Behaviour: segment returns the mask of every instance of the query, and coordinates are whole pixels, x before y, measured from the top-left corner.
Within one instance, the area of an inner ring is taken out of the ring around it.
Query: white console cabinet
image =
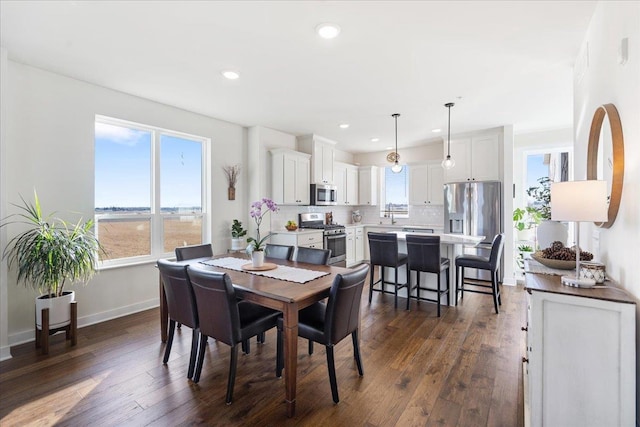
[[[526,289],[528,293],[527,325],[523,329],[527,334],[527,349],[523,364],[525,380],[525,426],[599,427],[634,426],[636,406],[635,300],[622,289],[610,287],[583,289],[561,285],[559,276],[526,273]]]

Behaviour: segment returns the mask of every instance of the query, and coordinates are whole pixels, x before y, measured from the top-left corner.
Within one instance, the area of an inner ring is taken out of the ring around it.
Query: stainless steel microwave
[[[337,205],[337,187],[333,185],[319,184],[311,184],[310,204],[318,206]]]

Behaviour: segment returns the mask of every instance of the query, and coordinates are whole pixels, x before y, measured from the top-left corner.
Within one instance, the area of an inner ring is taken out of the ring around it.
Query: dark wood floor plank
[[[504,287],[501,314],[495,314],[491,297],[468,293],[458,307],[444,307],[440,319],[436,315],[435,304],[411,302],[411,311],[404,310],[405,300],[399,299],[399,309],[394,309],[392,296],[376,294],[369,305],[367,289],[363,295],[360,337],[365,376],[359,378],[355,365],[351,340],[346,339],[334,348],[340,401],[336,406],[331,399],[324,348],[317,344],[313,356],[306,353],[307,340],[299,339],[297,413],[294,419],[286,419],[283,380],[275,377],[275,330],[269,331],[265,345],[252,341],[251,354],[239,357],[233,405],[224,404],[229,361],[229,346],[209,340],[200,384],[194,384],[186,378],[192,331],[185,327],[176,332],[169,364],[162,364],[163,345],[157,331],[158,311],[151,310],[80,329],[77,347],[68,346],[63,337],[53,336],[50,356],[41,356],[31,343],[12,348],[13,359],[0,363],[0,422],[1,426],[26,425],[197,425],[323,426],[348,425],[381,426],[439,425],[464,426],[500,425],[521,426],[523,414],[521,357],[524,353],[524,333],[519,329],[524,323],[525,296],[521,288]]]

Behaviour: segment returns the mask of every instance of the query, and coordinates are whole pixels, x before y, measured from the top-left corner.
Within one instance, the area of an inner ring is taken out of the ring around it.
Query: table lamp
[[[551,219],[555,221],[575,221],[576,261],[576,269],[575,276],[562,276],[561,280],[564,285],[582,287],[590,287],[595,285],[595,280],[591,279],[580,278],[579,222],[608,221],[607,189],[606,181],[593,180],[575,181],[551,183]]]

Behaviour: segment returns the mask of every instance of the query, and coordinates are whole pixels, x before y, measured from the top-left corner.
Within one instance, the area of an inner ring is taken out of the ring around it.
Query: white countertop
[[[357,224],[353,223],[351,224],[347,224],[344,226],[348,228],[355,227],[383,228],[386,229],[396,229],[401,230],[404,228],[421,229],[425,229],[442,230],[443,228],[442,224],[435,225],[423,224],[414,225],[412,224],[386,224],[364,223],[359,223]]]
[[[297,230],[293,231],[289,231],[285,229],[281,230],[279,230],[271,231],[271,234],[292,234],[301,235],[315,233],[321,233],[322,235],[322,230],[305,228],[304,229],[298,228]]]
[[[406,234],[416,235],[435,236],[440,236],[442,244],[455,244],[476,245],[482,242],[485,238],[485,236],[479,236],[456,234],[436,233],[402,232],[392,232],[397,235],[399,240],[406,240]]]

